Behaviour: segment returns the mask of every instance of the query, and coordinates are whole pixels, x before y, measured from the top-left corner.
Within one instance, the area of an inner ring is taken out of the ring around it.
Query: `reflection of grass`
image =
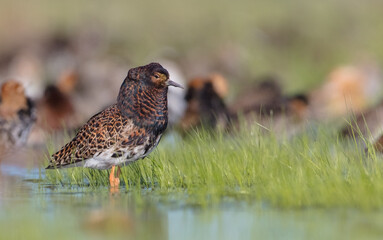
[[[200,202],[219,200],[223,197],[230,197],[260,201],[279,207],[333,207],[338,206],[364,208],[369,209],[383,206],[383,194],[382,163],[371,149],[369,158],[364,155],[364,151],[357,148],[355,144],[351,142],[347,144],[339,142],[336,136],[327,130],[319,130],[312,133],[307,132],[290,140],[278,140],[272,134],[262,134],[255,128],[232,137],[220,135],[214,136],[201,132],[193,134],[183,141],[178,141],[174,146],[162,141],[161,147],[150,155],[150,159],[141,160],[122,169],[122,179],[128,190],[145,188],[160,193],[180,193],[188,199],[196,199]],[[108,172],[79,168],[73,169],[46,171],[46,182],[56,184],[60,183],[67,186],[76,185],[88,185],[96,187],[108,184]]]

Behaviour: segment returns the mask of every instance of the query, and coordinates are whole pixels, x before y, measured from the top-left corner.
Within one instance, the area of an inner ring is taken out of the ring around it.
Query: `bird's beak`
[[[168,86],[172,86],[177,87],[183,89],[185,88],[181,85],[171,80],[168,80],[167,83]]]

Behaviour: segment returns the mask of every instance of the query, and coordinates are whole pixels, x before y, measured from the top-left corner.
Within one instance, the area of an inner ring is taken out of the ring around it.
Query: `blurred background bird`
[[[230,114],[234,122],[239,126],[244,123],[240,121],[242,120],[251,125],[258,124],[264,129],[275,132],[278,135],[286,134],[290,136],[294,134],[299,130],[303,130],[303,125],[309,118],[309,99],[305,94],[285,95],[281,87],[277,78],[270,75],[258,77],[255,83],[242,92],[238,92],[238,96],[230,106]]]
[[[23,146],[27,141],[31,128],[36,120],[36,110],[34,105],[30,99],[25,96],[24,87],[18,82],[14,80],[9,80],[2,84],[1,89],[0,116],[0,143],[3,148],[9,148],[13,146]]]
[[[310,100],[312,116],[317,119],[326,120],[332,120],[342,118],[351,114],[359,114],[366,110],[374,104],[381,95],[380,93],[382,88],[382,79],[379,68],[373,64],[361,64],[359,65],[349,65],[338,67],[331,71],[322,86],[315,90],[310,95]]]
[[[282,88],[279,83],[277,78],[273,76],[269,75],[265,75],[257,78],[254,83],[247,87],[242,91],[238,93],[236,98],[230,105],[230,111],[234,113],[239,112],[244,115],[246,115],[249,113],[254,113],[258,115],[272,115],[280,110],[280,105],[283,100]]]
[[[52,139],[52,135],[64,135],[73,132],[80,125],[78,113],[74,105],[74,99],[76,84],[77,86],[78,77],[75,72],[67,72],[61,76],[57,83],[53,84],[49,84],[45,87],[44,92],[41,98],[35,100],[36,103],[37,119],[36,123],[32,129],[28,143],[34,146],[43,146],[48,139]]]
[[[127,68],[140,62],[149,61],[161,61],[174,80],[188,86],[188,90],[169,89],[169,127],[180,130],[184,133],[200,127],[216,131],[238,127],[244,122],[275,134],[293,136],[307,126],[327,124],[346,135],[350,133],[350,123],[360,129],[364,136],[371,131],[372,141],[381,135],[381,104],[382,96],[381,52],[377,46],[380,40],[370,22],[369,15],[360,14],[358,7],[344,15],[345,22],[356,21],[366,24],[357,25],[354,30],[341,35],[338,29],[347,29],[334,16],[347,5],[339,2],[328,3],[327,10],[318,15],[314,4],[301,6],[314,17],[306,19],[311,23],[302,22],[294,15],[276,11],[265,12],[257,8],[260,14],[254,17],[254,8],[241,9],[255,18],[251,22],[246,15],[226,17],[221,12],[234,13],[231,2],[220,5],[221,11],[217,11],[216,4],[207,4],[199,17],[189,14],[201,9],[193,5],[175,11],[158,5],[166,15],[143,17],[147,10],[146,4],[134,6],[135,15],[126,15],[124,11],[111,7],[105,3],[84,12],[73,12],[71,3],[59,6],[71,14],[63,16],[44,10],[45,3],[31,6],[26,16],[23,4],[15,2],[0,9],[2,18],[0,32],[3,31],[0,47],[0,80],[15,79],[24,87],[25,93],[35,102],[37,123],[32,127],[27,143],[44,149],[49,140],[56,137],[61,139],[54,143],[58,145],[64,141],[66,131],[74,132],[90,115],[103,109],[115,101],[121,79],[125,77]],[[128,31],[121,32],[116,23],[124,23]],[[183,34],[176,35],[168,34],[168,29],[176,29]],[[266,2],[260,4],[275,10],[280,8]],[[287,3],[279,3],[284,9],[296,9]],[[317,25],[321,30],[320,36],[326,36],[326,42],[318,36]],[[131,25],[132,19],[142,18],[141,22]],[[106,18],[100,18],[100,10],[107,12]],[[127,3],[119,2],[119,6],[132,7]],[[239,31],[244,27],[254,30],[248,32]],[[147,20],[153,23],[147,32]],[[327,27],[329,21],[338,27]],[[166,20],[166,25],[162,25],[158,19]],[[9,26],[16,26],[8,33]],[[180,18],[179,12],[186,13]]]
[[[223,99],[226,95],[228,91],[228,87],[225,79],[220,74],[212,74],[206,77],[192,79],[188,84],[185,98],[187,105],[185,112],[180,123],[180,127],[183,132],[186,132],[194,128],[200,127],[204,127],[207,129],[223,130],[227,128],[230,121],[229,112]]]
[[[69,97],[64,93],[57,87],[53,85],[48,85],[45,89],[43,98],[39,102],[38,106],[39,118],[39,126],[41,126],[48,131],[53,132],[51,131],[57,130],[55,131],[65,128],[70,128],[74,126],[70,122],[74,120],[74,107]]]
[[[372,141],[378,137],[383,131],[383,101],[381,103],[361,113],[353,115],[346,120],[343,127],[340,131],[341,136],[351,138],[362,138],[367,140]]]
[[[38,105],[39,118],[38,124],[46,130],[51,132],[55,130],[60,130],[64,128],[68,129],[72,129],[76,127],[76,111],[75,107],[73,103],[73,97],[75,89],[78,84],[78,76],[76,72],[72,71],[62,74],[56,84],[50,84],[46,86],[44,92],[43,97],[39,100]]]

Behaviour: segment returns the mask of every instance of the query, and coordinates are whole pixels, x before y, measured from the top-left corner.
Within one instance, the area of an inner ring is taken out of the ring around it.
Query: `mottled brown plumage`
[[[52,167],[62,167],[77,163],[97,156],[108,150],[115,149],[110,152],[110,158],[116,158],[116,164],[119,160],[117,159],[123,156],[123,150],[130,152],[125,158],[131,159],[134,154],[134,149],[138,146],[144,145],[144,149],[146,149],[146,153],[154,146],[157,135],[152,134],[149,137],[145,128],[136,126],[133,122],[133,120],[122,115],[116,104],[109,107],[103,111],[97,114],[88,121],[79,131],[74,139],[68,143],[59,151],[53,155],[56,165],[52,165]],[[99,168],[109,168],[113,165],[119,165],[117,164],[104,165]]]
[[[169,74],[159,63],[152,63],[145,66],[130,69],[127,76],[122,85],[117,99],[117,103],[109,107],[92,117],[78,132],[71,142],[67,143],[62,149],[53,155],[50,165],[46,168],[55,168],[77,166],[81,166],[99,169],[108,169],[115,165],[120,166],[137,160],[143,158],[149,154],[158,144],[162,134],[167,126],[167,94],[169,85],[179,87],[179,85],[169,80]]]

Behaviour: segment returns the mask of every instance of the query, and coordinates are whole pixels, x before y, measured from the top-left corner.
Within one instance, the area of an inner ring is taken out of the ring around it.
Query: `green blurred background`
[[[359,1],[355,0],[334,0],[312,1],[299,0],[281,1],[252,1],[248,0],[238,1],[217,0],[207,1],[198,0],[194,1],[120,1],[50,1],[46,0],[24,1],[2,1],[0,9],[0,53],[18,44],[23,45],[27,41],[34,41],[48,36],[52,34],[73,35],[85,29],[94,29],[108,48],[106,54],[122,57],[132,65],[141,65],[153,59],[164,58],[171,59],[179,63],[188,78],[210,71],[221,71],[227,76],[234,90],[243,83],[252,82],[257,75],[272,73],[280,77],[286,92],[290,93],[314,88],[321,83],[331,69],[337,65],[362,61],[375,61],[379,63],[383,61],[383,45],[381,41],[383,33],[383,24],[381,13],[383,2],[378,0]]]

